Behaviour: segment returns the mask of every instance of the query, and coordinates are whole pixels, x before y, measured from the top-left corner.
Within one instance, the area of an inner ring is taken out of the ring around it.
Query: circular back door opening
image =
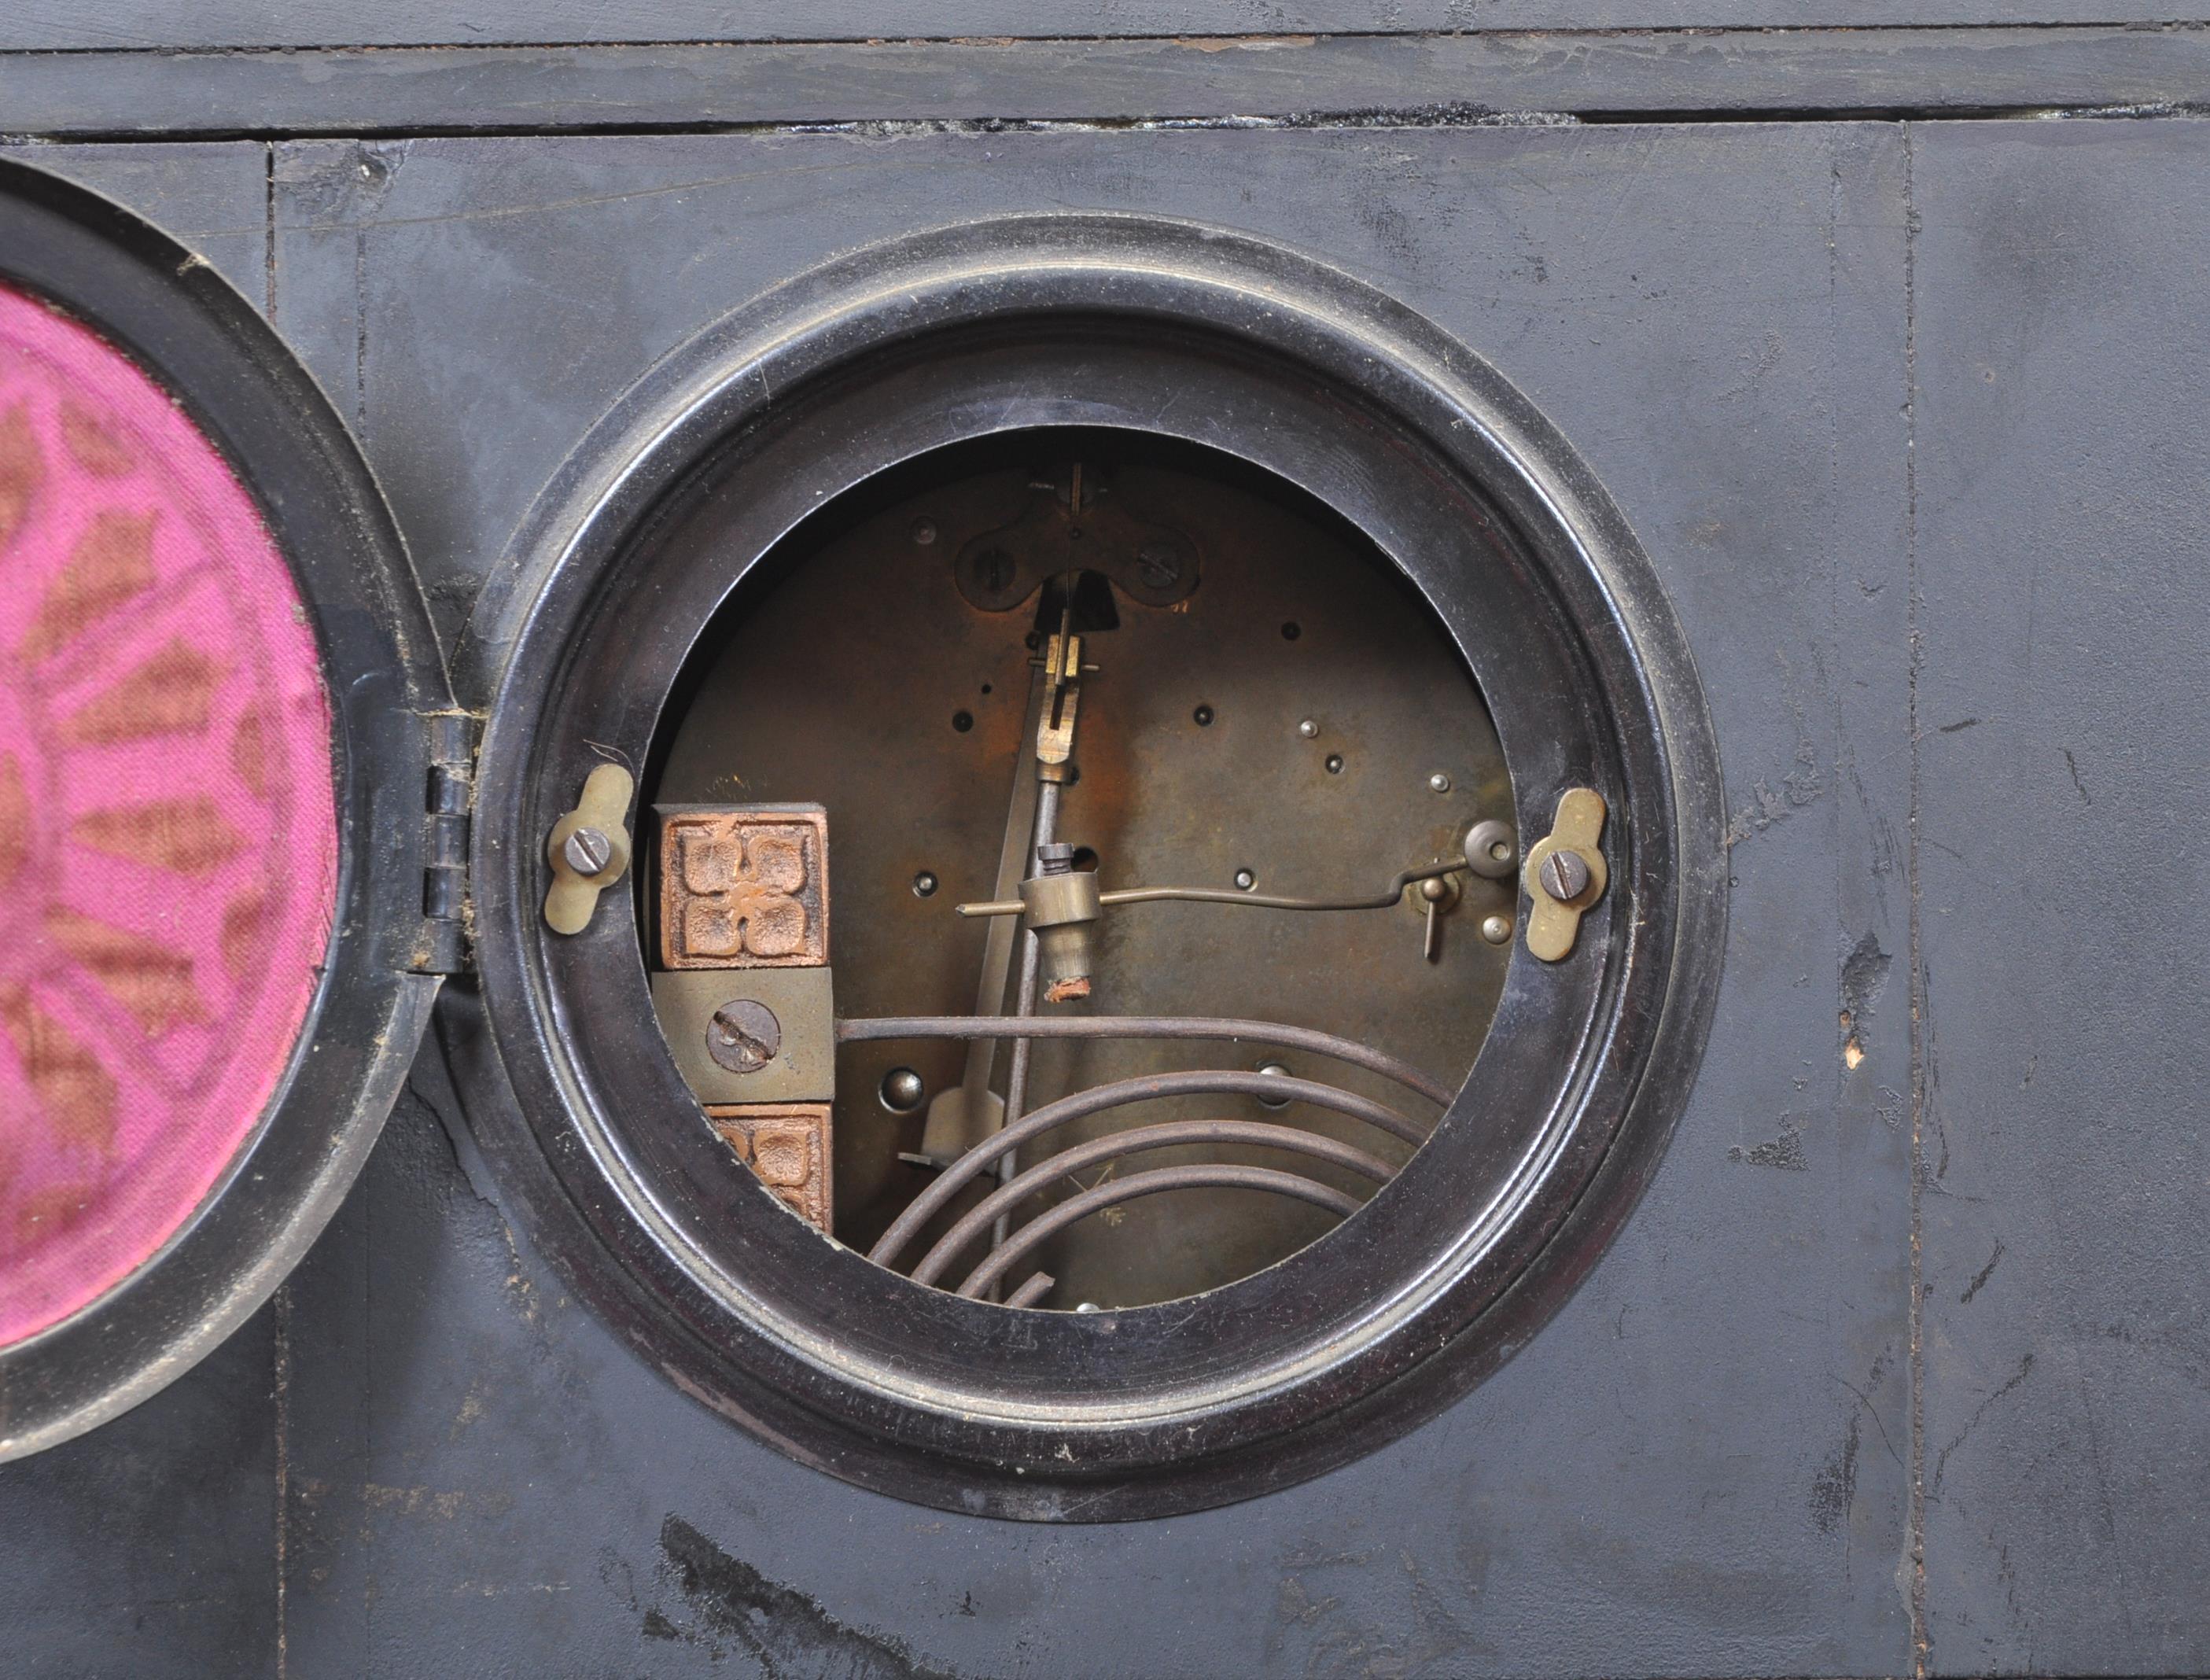
[[[1401,1167],[1440,1107],[1381,1073],[1284,1045],[1141,1036],[1030,1040],[1013,1100],[1014,1038],[898,1037],[884,1018],[999,1016],[1105,1024],[1147,1018],[1283,1022],[1346,1038],[1426,1072],[1449,1093],[1464,1082],[1501,993],[1518,897],[1509,840],[1489,840],[1477,874],[1464,864],[1467,833],[1515,833],[1504,759],[1470,674],[1428,608],[1368,541],[1294,491],[1226,457],[1133,433],[1042,430],[940,450],[859,490],[787,540],[703,637],[643,796],[649,968],[687,978],[657,982],[661,1026],[729,1134],[775,1058],[730,1071],[714,1061],[722,1018],[749,1006],[786,1038],[754,952],[726,920],[710,833],[771,832],[755,807],[818,805],[833,891],[822,911],[842,1048],[833,1048],[825,1181],[788,1187],[842,1244],[868,1253],[945,1171],[1023,1113],[1123,1081],[1130,1100],[1071,1117],[985,1166],[880,1260],[957,1288],[986,1258],[985,1240],[924,1259],[999,1184],[1028,1174],[1029,1197],[999,1200],[1011,1230],[1087,1194],[1096,1208],[1043,1238],[989,1294],[1056,1308],[1126,1308],[1200,1293],[1264,1268],[1324,1233]],[[1023,917],[975,914],[1060,864],[1079,902],[1023,995]],[[1232,1088],[1149,1097],[1161,1078],[1208,1070],[1320,1082],[1392,1110],[1396,1133],[1363,1115]],[[1191,1168],[1230,1164],[1301,1178],[1300,1185],[1179,1184]],[[1062,629],[1079,644],[1073,681],[1056,682],[1046,656]],[[1062,715],[1066,779],[1048,762],[1054,704]],[[1044,864],[1033,856],[1045,789],[1054,803]],[[1045,1164],[1072,1150],[1082,1163],[1054,1174]]]
[[[688,1391],[810,1463],[910,1499],[1015,1517],[1091,1520],[1154,1514],[1247,1496],[1351,1458],[1447,1403],[1522,1339],[1585,1271],[1652,1168],[1700,1046],[1723,924],[1716,767],[1691,665],[1633,539],[1572,452],[1504,382],[1423,322],[1331,272],[1222,236],[1158,224],[1056,220],[934,234],[814,275],[673,358],[593,434],[522,537],[521,583],[481,628],[498,678],[480,781],[474,879],[489,1054],[460,1056],[480,1134],[567,1274]]]

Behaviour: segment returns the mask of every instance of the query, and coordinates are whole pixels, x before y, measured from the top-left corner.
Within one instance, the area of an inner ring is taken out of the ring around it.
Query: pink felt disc
[[[38,299],[0,286],[0,1347],[24,1339],[80,1310],[139,1269],[191,1218],[254,1132],[298,1040],[329,933],[338,861],[330,727],[315,641],[291,572],[236,474],[168,395],[108,341]]]

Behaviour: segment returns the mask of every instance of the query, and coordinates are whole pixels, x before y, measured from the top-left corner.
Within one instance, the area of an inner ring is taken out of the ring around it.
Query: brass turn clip
[[[577,807],[562,816],[552,827],[547,842],[547,859],[553,876],[542,908],[546,922],[557,934],[575,934],[589,925],[601,891],[619,880],[630,864],[632,842],[625,820],[635,783],[631,772],[617,764],[600,764],[588,777]]]
[[[1581,916],[1603,894],[1608,880],[1608,868],[1599,845],[1608,811],[1604,800],[1591,789],[1569,789],[1560,797],[1551,833],[1528,849],[1521,878],[1531,904],[1525,940],[1530,953],[1546,962],[1561,961],[1573,951]]]

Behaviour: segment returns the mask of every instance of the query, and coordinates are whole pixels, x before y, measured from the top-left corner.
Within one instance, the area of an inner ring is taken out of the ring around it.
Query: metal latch
[[[552,827],[547,841],[547,860],[553,875],[542,910],[547,925],[563,935],[581,933],[589,924],[601,891],[617,882],[628,869],[632,841],[625,820],[635,781],[627,769],[613,764],[600,764],[588,776],[577,807],[562,816]]]
[[[1525,944],[1531,955],[1548,962],[1561,961],[1573,950],[1581,916],[1603,894],[1608,879],[1607,866],[1599,845],[1608,811],[1604,800],[1594,789],[1569,789],[1560,798],[1551,833],[1528,849],[1522,877],[1531,903]]]

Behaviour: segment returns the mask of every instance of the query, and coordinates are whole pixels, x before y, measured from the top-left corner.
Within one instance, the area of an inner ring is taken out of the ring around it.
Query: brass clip
[[[1054,766],[1066,765],[1071,759],[1080,686],[1082,638],[1063,631],[1048,638],[1045,656],[1045,688],[1036,741],[1036,757],[1040,765]]]
[[[620,879],[630,864],[632,841],[625,822],[635,783],[630,771],[615,764],[600,764],[587,777],[577,807],[562,816],[552,827],[547,842],[547,858],[553,878],[544,901],[543,914],[547,925],[562,934],[579,934],[589,923],[601,891]]]
[[[1561,962],[1573,949],[1581,916],[1604,893],[1609,873],[1599,844],[1607,815],[1606,801],[1593,789],[1568,789],[1560,798],[1551,833],[1528,849],[1522,874],[1523,885],[1531,903],[1525,940],[1530,953],[1546,962]]]

